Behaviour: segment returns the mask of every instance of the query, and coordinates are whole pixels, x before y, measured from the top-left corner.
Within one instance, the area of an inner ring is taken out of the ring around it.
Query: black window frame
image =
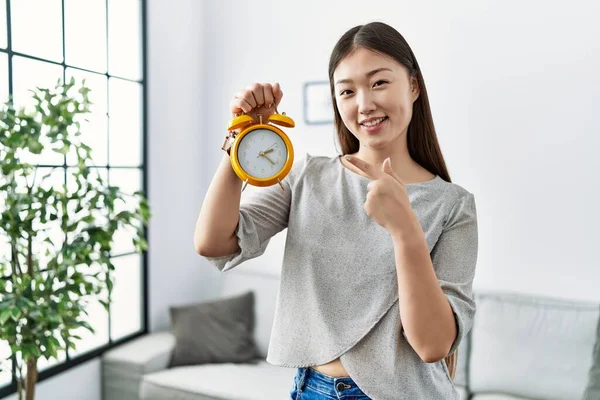
[[[38,383],[55,376],[98,357],[110,349],[149,333],[148,271],[149,259],[148,252],[144,251],[141,255],[141,273],[142,309],[141,322],[142,326],[140,331],[117,340],[112,339],[110,333],[110,313],[109,311],[108,343],[90,351],[71,357],[67,349],[66,354],[66,359],[38,373]],[[108,82],[112,77],[131,82],[139,83],[142,91],[141,108],[141,121],[142,125],[141,138],[141,164],[136,167],[111,167],[109,160],[106,166],[98,167],[108,171],[112,168],[117,169],[125,168],[141,170],[141,189],[148,198],[148,166],[147,89],[147,5],[146,0],[136,0],[140,3],[141,43],[141,76],[139,80],[130,79],[109,73],[109,66],[107,61],[107,72],[99,75],[106,76]],[[62,12],[62,35],[63,57],[62,63],[26,54],[12,51],[11,6],[11,0],[5,0],[6,14],[7,45],[6,49],[0,48],[0,52],[8,55],[8,94],[13,95],[13,57],[17,56],[62,66],[62,76],[64,81],[67,68],[97,74],[99,72],[67,64],[65,58],[65,0],[61,0]],[[12,381],[0,387],[0,399],[17,392],[17,383],[15,371],[15,359],[13,356]],[[108,57],[110,45],[108,35],[109,13],[109,0],[105,0],[106,11],[107,43],[106,56]],[[111,255],[112,259],[137,253],[129,252],[121,254]],[[148,239],[148,230],[144,229],[145,238]],[[63,166],[65,175],[67,170],[66,161]],[[37,165],[41,168],[46,165]],[[2,98],[2,102],[7,100]]]

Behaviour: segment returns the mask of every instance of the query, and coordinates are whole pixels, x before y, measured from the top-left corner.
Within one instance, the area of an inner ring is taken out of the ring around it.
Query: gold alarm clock
[[[235,173],[244,183],[242,192],[248,183],[254,186],[265,187],[278,183],[284,191],[282,181],[291,170],[294,160],[294,153],[292,144],[289,138],[278,126],[292,128],[296,125],[293,120],[284,113],[279,114],[275,107],[275,113],[269,116],[265,124],[262,115],[258,115],[259,121],[255,121],[250,115],[244,114],[237,116],[230,121],[227,128],[230,134],[226,138],[222,148],[229,153],[232,166]],[[234,131],[241,129],[238,134]]]

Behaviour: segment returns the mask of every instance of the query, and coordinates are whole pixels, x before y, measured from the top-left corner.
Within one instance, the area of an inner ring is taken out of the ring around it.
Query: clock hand
[[[266,150],[259,152],[259,156],[258,154],[257,158],[273,151],[275,150],[271,147],[273,147],[277,145],[277,143],[275,143],[272,145]]]
[[[268,148],[264,151],[265,153],[269,151],[272,151],[272,147],[276,146],[278,144],[276,143],[273,144]]]
[[[266,158],[270,163],[274,165],[276,163],[272,161],[267,155],[263,153],[262,156]]]

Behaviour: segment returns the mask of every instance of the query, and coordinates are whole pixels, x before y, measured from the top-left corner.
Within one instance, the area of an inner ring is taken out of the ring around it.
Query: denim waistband
[[[351,377],[333,377],[319,372],[309,367],[302,367],[297,369],[297,381],[298,387],[301,391],[307,386],[326,395],[332,396],[334,398],[342,399],[351,396],[366,396],[353,380]]]

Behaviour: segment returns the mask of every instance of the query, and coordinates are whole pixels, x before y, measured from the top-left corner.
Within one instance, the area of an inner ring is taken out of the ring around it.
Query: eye
[[[351,94],[352,92],[351,90],[347,89],[342,91],[338,94],[341,96],[348,95],[346,94]]]
[[[374,86],[378,86],[378,85],[390,83],[388,81],[382,80],[377,80],[379,81],[375,82]]]

